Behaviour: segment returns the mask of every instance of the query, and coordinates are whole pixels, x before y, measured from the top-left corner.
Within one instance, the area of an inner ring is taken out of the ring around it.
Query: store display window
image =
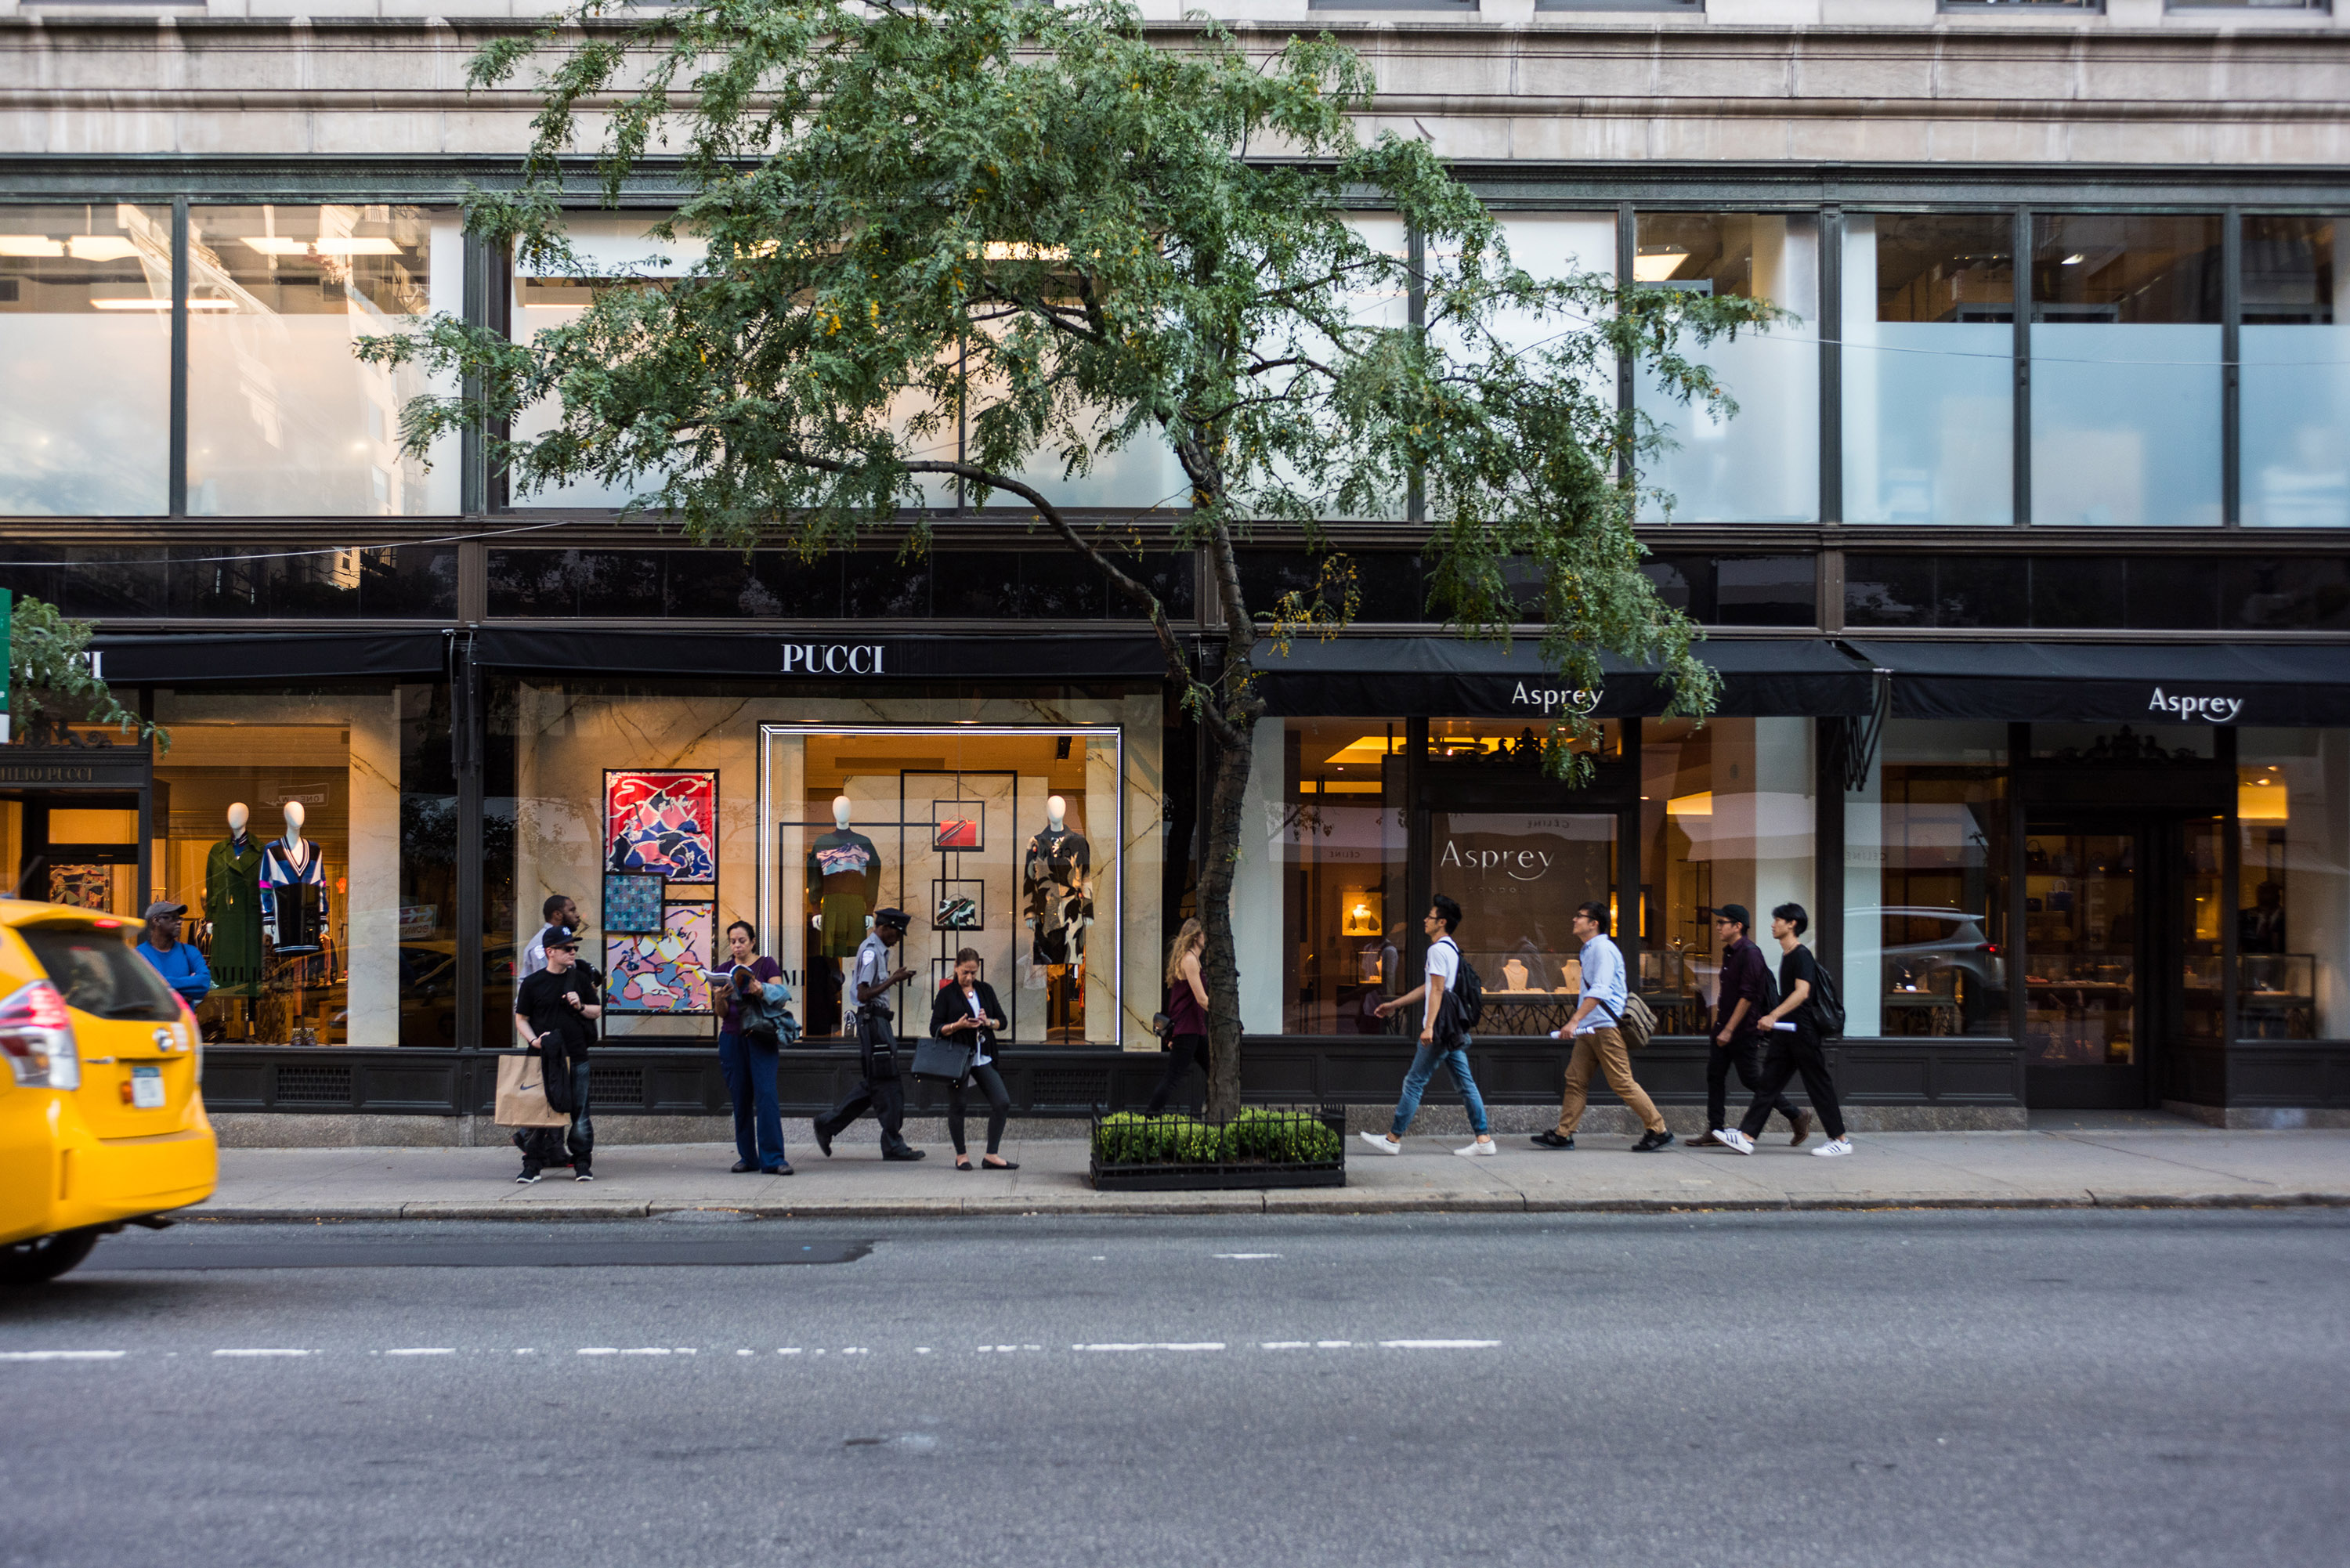
[[[400,697],[389,690],[373,692],[223,693],[158,691],[155,717],[171,732],[172,747],[156,759],[152,896],[189,907],[183,929],[207,960],[214,987],[196,1011],[207,1039],[227,1043],[317,1045],[399,1044],[403,1020],[403,974],[413,967],[401,933]]]
[[[1405,908],[1407,821],[1403,778],[1405,722],[1396,719],[1291,719],[1281,728],[1279,872],[1282,887],[1283,1033],[1310,1034],[1392,1034],[1401,1022],[1377,1017],[1377,1005],[1412,988],[1405,962],[1419,931],[1418,912]]]
[[[2250,1040],[2339,1039],[2350,1031],[2350,989],[2345,989],[2345,959],[2350,938],[2350,831],[2344,824],[2342,805],[2350,784],[2350,732],[2316,729],[2246,729],[2239,732],[2237,815],[2241,837],[2234,912],[2238,971],[2236,1037]]]
[[[911,919],[896,961],[916,972],[894,1003],[899,1034],[912,1036],[926,1027],[931,993],[951,978],[957,952],[972,948],[1009,1012],[1013,1041],[1067,1044],[1116,1039],[1120,1008],[1118,925],[1123,765],[1118,732],[1109,727],[768,725],[761,729],[761,928],[785,971],[805,974],[803,1022],[812,1037],[853,1035],[855,1002],[845,993],[850,966],[878,909],[895,907]]]

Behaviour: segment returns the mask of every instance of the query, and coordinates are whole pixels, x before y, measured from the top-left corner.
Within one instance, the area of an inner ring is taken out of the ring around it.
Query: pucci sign
[[[2170,695],[2158,686],[2154,688],[2147,710],[2185,722],[2203,721],[2221,724],[2232,723],[2241,711],[2243,699],[2218,696]]]
[[[785,642],[783,646],[782,673],[874,676],[885,675],[885,644],[830,644]]]
[[[1596,710],[1602,694],[1599,691],[1551,686],[1520,680],[1515,685],[1511,706],[1533,708],[1546,716],[1562,711],[1586,716]]]

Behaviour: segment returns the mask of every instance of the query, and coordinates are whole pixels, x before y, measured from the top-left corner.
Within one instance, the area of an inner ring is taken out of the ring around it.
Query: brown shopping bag
[[[567,1127],[569,1116],[551,1107],[543,1085],[543,1064],[537,1054],[512,1055],[499,1057],[494,1119],[495,1125],[516,1127]]]

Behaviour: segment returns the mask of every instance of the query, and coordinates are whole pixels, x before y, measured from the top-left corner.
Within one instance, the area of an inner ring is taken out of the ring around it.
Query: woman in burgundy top
[[[1167,992],[1164,1010],[1169,1019],[1169,1059],[1166,1072],[1148,1104],[1147,1114],[1159,1115],[1182,1081],[1195,1059],[1204,1076],[1210,1067],[1207,1002],[1209,999],[1201,971],[1201,955],[1204,946],[1204,931],[1198,919],[1186,919],[1170,947],[1165,972]]]
[[[718,1049],[733,1106],[738,1161],[731,1169],[737,1173],[792,1174],[785,1152],[777,1088],[778,1048],[745,1039],[742,1033],[741,1001],[750,987],[779,980],[782,970],[773,958],[757,954],[755,933],[750,923],[737,920],[727,930],[732,966],[715,989],[725,998]]]

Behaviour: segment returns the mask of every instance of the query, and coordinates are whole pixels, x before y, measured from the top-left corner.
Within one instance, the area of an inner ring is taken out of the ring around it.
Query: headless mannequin
[[[877,905],[881,881],[879,851],[869,839],[852,829],[852,802],[843,794],[831,802],[834,830],[821,836],[812,845],[806,867],[806,894],[813,909],[809,924],[816,938],[810,944],[809,970],[812,982],[821,969],[830,984],[809,987],[810,1033],[821,1033],[830,1025],[847,1037],[855,1034],[854,1009],[841,1004],[844,967],[853,962],[856,947],[873,928],[872,911]],[[827,930],[827,910],[831,912],[833,927]],[[829,1016],[832,1009],[838,1009],[837,1020]]]
[[[262,846],[261,885],[265,929],[276,956],[307,958],[326,949],[328,912],[322,855],[317,846],[302,836],[307,814],[300,802],[287,801],[284,808],[285,836]],[[314,1032],[303,1023],[305,987],[310,978],[307,962],[293,965],[293,1019],[289,1025],[290,1044],[316,1044]]]
[[[203,901],[204,947],[216,981],[213,997],[221,1007],[217,1037],[236,1040],[250,1038],[251,1000],[258,995],[263,966],[263,902],[257,882],[262,861],[261,846],[249,832],[250,811],[244,803],[230,804],[224,815],[230,836],[214,844],[208,855]]]
[[[1026,923],[1032,933],[1031,961],[1045,969],[1047,981],[1047,1028],[1054,1031],[1076,1032],[1083,1029],[1082,1002],[1084,929],[1088,919],[1087,888],[1090,851],[1085,836],[1067,828],[1066,798],[1055,794],[1046,802],[1046,826],[1030,838],[1024,857],[1024,890],[1029,905]]]

